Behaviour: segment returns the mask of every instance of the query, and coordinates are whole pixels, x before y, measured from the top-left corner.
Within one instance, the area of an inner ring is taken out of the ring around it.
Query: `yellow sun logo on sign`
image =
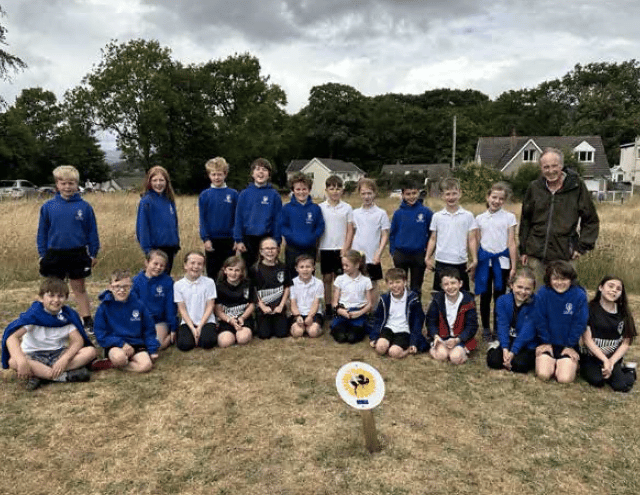
[[[357,398],[367,398],[375,391],[376,385],[376,381],[373,375],[369,371],[359,368],[355,368],[343,376],[343,387],[349,394]]]

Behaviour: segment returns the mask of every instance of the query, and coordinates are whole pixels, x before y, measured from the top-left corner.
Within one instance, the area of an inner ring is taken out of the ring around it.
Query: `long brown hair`
[[[170,177],[168,171],[164,167],[160,166],[154,166],[148,170],[143,185],[143,194],[145,194],[152,189],[151,183],[151,179],[156,175],[162,175],[166,181],[166,185],[165,189],[163,193],[172,203],[175,203],[175,194],[173,189],[171,183]]]
[[[600,303],[602,295],[600,288],[602,286],[607,282],[612,280],[616,280],[620,282],[622,287],[621,294],[616,302],[617,304],[618,311],[624,323],[623,337],[629,339],[631,343],[637,334],[633,316],[630,311],[624,283],[622,279],[613,275],[606,275],[601,281],[598,286],[598,288],[594,297],[589,304],[592,306]]]

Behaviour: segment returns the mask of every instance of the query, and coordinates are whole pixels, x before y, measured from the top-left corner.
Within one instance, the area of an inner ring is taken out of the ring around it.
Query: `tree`
[[[18,57],[9,53],[0,47],[0,80],[7,80],[9,77],[9,73],[13,71],[18,71],[26,68],[27,64]],[[6,38],[7,30],[1,23],[0,25],[0,45],[7,46]],[[7,14],[0,5],[0,17],[4,16]],[[0,95],[0,106],[5,105],[5,100]]]

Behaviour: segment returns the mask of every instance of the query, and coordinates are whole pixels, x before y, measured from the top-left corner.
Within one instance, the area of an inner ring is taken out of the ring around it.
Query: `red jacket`
[[[457,317],[451,330],[446,317],[445,296],[444,292],[439,292],[434,295],[427,314],[427,329],[431,340],[437,335],[446,340],[452,336],[460,338],[461,343],[469,352],[477,347],[477,343],[474,337],[478,329],[477,314],[474,298],[467,292],[462,290],[463,298],[458,309]]]

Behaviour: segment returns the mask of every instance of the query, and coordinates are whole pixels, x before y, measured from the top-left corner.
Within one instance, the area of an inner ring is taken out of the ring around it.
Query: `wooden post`
[[[381,449],[380,443],[379,443],[376,430],[375,422],[372,410],[362,410],[361,414],[363,426],[363,430],[365,439],[365,445],[370,453],[379,452]]]

